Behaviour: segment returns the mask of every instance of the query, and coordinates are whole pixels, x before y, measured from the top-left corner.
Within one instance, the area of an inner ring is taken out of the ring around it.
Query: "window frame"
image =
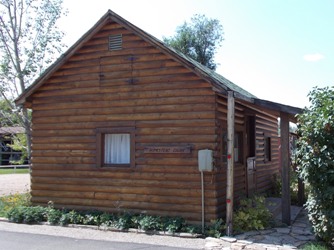
[[[264,138],[264,161],[267,162],[271,162],[272,160],[272,140],[270,136],[265,135]]]
[[[134,168],[135,166],[135,129],[132,127],[124,127],[120,128],[98,128],[96,132],[97,132],[96,145],[96,162],[98,167],[103,168]],[[130,134],[130,163],[128,164],[108,164],[104,163],[105,149],[105,139],[104,139],[106,134]]]

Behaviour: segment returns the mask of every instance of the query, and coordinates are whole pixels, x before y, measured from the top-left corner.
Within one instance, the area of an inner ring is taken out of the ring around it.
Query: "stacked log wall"
[[[247,147],[246,142],[247,138],[246,133],[246,116],[252,114],[255,118],[255,123],[256,127],[255,131],[256,137],[256,146],[255,150],[256,156],[256,194],[262,194],[270,192],[273,186],[273,175],[279,173],[279,152],[278,127],[277,118],[279,114],[275,112],[261,109],[243,102],[237,101],[235,107],[235,132],[239,132],[243,134],[243,161],[240,163],[235,163],[234,180],[234,190],[235,206],[237,206],[237,201],[241,198],[247,197],[247,174],[246,169],[247,157]],[[218,117],[217,128],[218,133],[217,142],[217,158],[216,163],[218,172],[216,180],[218,207],[218,216],[224,218],[226,206],[226,171],[227,165],[221,156],[223,154],[222,149],[224,141],[222,139],[223,135],[227,130],[227,97],[223,95],[217,95],[217,119]],[[271,159],[266,161],[265,156],[265,138],[270,136],[271,146]]]
[[[201,218],[201,180],[197,164],[197,151],[204,148],[214,149],[216,140],[215,113],[215,96],[210,84],[201,79],[191,71],[130,31],[115,23],[111,22],[86,43],[32,95],[32,186],[32,200],[34,204],[45,205],[52,200],[56,206],[85,210],[96,209],[113,212],[126,209],[135,212],[145,212],[158,215],[182,216],[191,222],[199,222]],[[135,129],[135,168],[97,167],[96,128],[118,128],[131,127]],[[211,173],[205,173],[205,198],[206,222],[216,218],[216,192]],[[152,146],[181,145],[191,146],[191,154],[150,154],[144,152],[145,147]],[[108,51],[108,36],[122,33],[122,50]]]

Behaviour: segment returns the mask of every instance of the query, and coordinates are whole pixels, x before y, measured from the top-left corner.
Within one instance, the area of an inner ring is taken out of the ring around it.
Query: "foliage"
[[[223,28],[218,19],[209,19],[204,15],[195,14],[191,19],[191,23],[185,22],[182,26],[177,27],[176,31],[176,35],[173,37],[163,39],[165,43],[187,55],[193,59],[206,66],[211,69],[215,70],[217,65],[214,61],[214,56],[218,48],[223,40]]]
[[[12,208],[22,206],[29,206],[30,204],[30,199],[31,197],[29,193],[26,193],[22,194],[15,194],[7,196],[1,197],[0,198],[0,217],[3,216],[7,216],[7,214]]]
[[[298,118],[299,122],[298,131],[300,137],[298,141],[298,165],[300,169],[300,176],[306,183],[309,187],[309,193],[306,208],[315,234],[329,245],[334,246],[334,154],[334,87],[319,88],[315,87],[309,94],[309,99],[311,104]]]
[[[298,173],[292,169],[290,169],[290,190],[291,200],[291,204],[296,205],[298,204]],[[269,195],[273,195],[275,197],[282,197],[282,179],[280,174],[275,173],[273,176],[273,192]],[[304,191],[307,197],[308,191],[308,190],[307,186],[306,186]]]
[[[20,125],[21,122],[19,117],[15,112],[15,105],[13,102],[13,100],[9,99],[7,100],[3,98],[0,98],[0,127],[11,127]]]
[[[133,219],[133,215],[129,213],[124,213],[115,217],[115,220],[111,222],[111,226],[116,228],[119,229],[123,230],[131,228],[134,224]]]
[[[165,231],[173,233],[178,232],[188,232],[192,234],[199,233],[200,231],[198,226],[186,224],[184,219],[180,217],[164,217],[141,214],[140,215],[136,215],[126,212],[113,214],[97,211],[77,211],[73,210],[69,211],[55,208],[53,202],[50,201],[47,207],[34,206],[29,206],[29,203],[25,202],[9,202],[4,210],[4,203],[0,203],[0,213],[3,209],[3,216],[6,216],[10,221],[18,223],[37,223],[46,221],[52,225],[58,225],[65,226],[69,224],[94,225],[117,229],[126,230],[130,228],[136,228],[147,231]]]
[[[19,160],[13,160],[9,162],[12,164],[24,164],[24,163],[28,157],[27,146],[27,137],[24,135],[26,134],[17,134],[12,136],[12,144],[9,145],[13,150],[22,152],[22,154]]]
[[[166,218],[162,218],[162,230],[173,233],[175,232],[182,231],[182,228],[186,227],[186,223],[184,219],[185,218],[179,217],[164,217]],[[195,228],[188,228],[195,231],[197,229]],[[189,232],[188,229],[187,232]]]
[[[0,11],[1,15],[0,22],[0,45],[2,57],[0,72],[0,79],[6,84],[5,87],[9,88],[14,92],[13,96],[17,96],[21,92],[49,65],[60,53],[64,46],[61,42],[64,33],[58,30],[57,23],[58,19],[64,14],[62,8],[62,0],[19,0],[17,1],[5,0],[0,1]],[[17,80],[22,81],[18,83]]]
[[[9,103],[11,99],[19,96],[58,56],[61,52],[64,46],[61,42],[64,34],[58,29],[57,24],[58,19],[64,14],[62,7],[62,0],[1,0],[0,3],[0,90],[0,96]],[[25,128],[27,136],[27,150],[29,156],[30,154],[30,125],[29,114],[26,107],[22,107],[22,111],[18,113],[21,126]]]
[[[161,221],[160,217],[152,216],[142,214],[134,218],[136,219],[132,220],[136,223],[134,224],[138,224],[139,229],[141,229],[147,231],[156,230],[160,230],[161,228]]]
[[[225,222],[220,218],[220,219],[215,220],[211,221],[211,225],[208,227],[207,232],[208,235],[213,237],[220,238],[223,232],[226,228]]]
[[[270,224],[272,221],[272,216],[270,212],[267,208],[265,204],[265,198],[262,196],[255,196],[252,198],[248,198],[240,200],[240,204],[238,210],[234,213],[233,217],[234,227],[234,232],[242,232],[254,230],[262,230],[270,226]]]
[[[14,207],[8,211],[7,215],[9,220],[13,222],[20,223],[26,223],[30,224],[45,221],[46,215],[46,210],[44,207],[38,206],[33,207],[21,206],[16,206],[18,207]]]
[[[46,217],[48,222],[52,225],[55,225],[60,224],[60,220],[61,220],[63,214],[62,211],[55,208],[54,209],[53,202],[49,202],[46,213]]]
[[[327,248],[324,244],[319,242],[314,242],[316,243],[311,243],[307,244],[301,248],[304,250],[327,250],[330,248]]]

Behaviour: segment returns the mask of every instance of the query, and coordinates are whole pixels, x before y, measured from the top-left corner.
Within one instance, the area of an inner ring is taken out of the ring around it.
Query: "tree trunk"
[[[24,106],[22,110],[24,123],[23,123],[25,130],[27,141],[27,152],[28,162],[30,165],[31,151],[31,136],[30,123],[28,115],[28,110]]]

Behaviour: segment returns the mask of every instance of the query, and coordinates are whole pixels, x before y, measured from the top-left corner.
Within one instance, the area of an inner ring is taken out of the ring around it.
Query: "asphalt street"
[[[96,249],[101,250],[105,249],[110,250],[134,250],[138,249],[143,250],[154,250],[152,249],[161,250],[174,250],[178,249],[183,250],[189,250],[189,248],[182,248],[166,246],[138,243],[120,242],[97,240],[80,239],[67,237],[47,235],[36,234],[15,232],[11,232],[0,230],[0,249],[3,250],[69,250],[92,250]]]

